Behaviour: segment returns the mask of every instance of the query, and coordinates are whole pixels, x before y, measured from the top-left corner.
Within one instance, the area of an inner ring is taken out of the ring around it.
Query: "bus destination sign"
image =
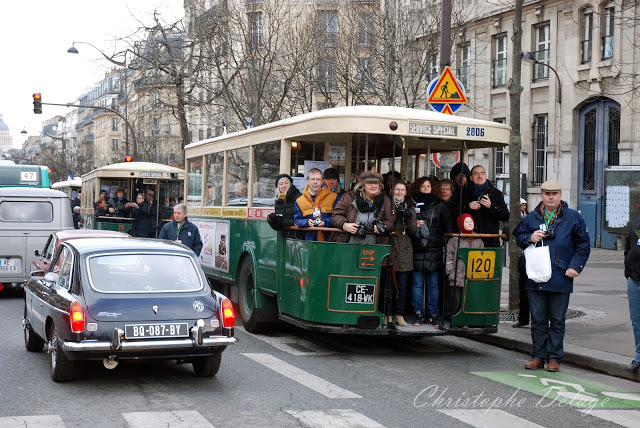
[[[458,135],[458,131],[457,126],[453,125],[431,124],[427,123],[411,122],[409,124],[409,134],[418,134],[436,136],[442,136],[455,137]]]
[[[162,178],[162,173],[160,172],[140,172],[139,175],[139,177],[149,177],[158,178]]]

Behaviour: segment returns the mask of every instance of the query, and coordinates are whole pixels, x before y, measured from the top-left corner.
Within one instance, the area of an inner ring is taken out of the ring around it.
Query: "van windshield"
[[[4,201],[0,203],[0,221],[7,222],[47,223],[53,222],[53,205],[49,202],[10,201]]]

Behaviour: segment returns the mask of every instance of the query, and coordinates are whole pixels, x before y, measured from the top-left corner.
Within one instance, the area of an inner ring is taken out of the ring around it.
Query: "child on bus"
[[[453,315],[459,311],[464,284],[465,272],[465,262],[460,258],[458,258],[456,267],[456,259],[458,248],[483,248],[484,244],[481,238],[467,237],[457,237],[455,236],[449,239],[446,248],[446,261],[445,270],[449,281],[447,289],[445,304],[446,308],[445,312],[447,316]],[[475,222],[473,218],[470,214],[465,213],[458,217],[457,222],[461,234],[474,234]]]

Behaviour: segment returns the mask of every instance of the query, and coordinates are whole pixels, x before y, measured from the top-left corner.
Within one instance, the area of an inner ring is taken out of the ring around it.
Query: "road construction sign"
[[[460,106],[468,102],[462,83],[456,79],[449,67],[445,67],[443,73],[438,77],[430,82],[428,86],[428,104],[435,110],[442,113],[452,114],[460,108]]]

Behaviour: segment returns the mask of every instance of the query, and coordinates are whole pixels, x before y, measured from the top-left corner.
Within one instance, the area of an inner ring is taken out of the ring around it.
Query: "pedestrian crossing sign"
[[[468,101],[462,88],[461,85],[453,75],[451,69],[447,66],[431,91],[427,102],[431,104],[437,104],[441,103],[452,104],[466,104]]]

